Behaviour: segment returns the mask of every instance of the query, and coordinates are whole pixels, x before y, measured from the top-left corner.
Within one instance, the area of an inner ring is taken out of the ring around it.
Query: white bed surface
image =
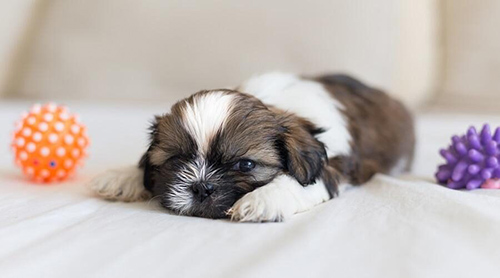
[[[147,144],[146,127],[153,114],[165,112],[170,105],[124,104],[74,104],[69,106],[81,115],[82,121],[87,124],[92,141],[88,163],[75,179],[61,184],[47,186],[35,185],[25,181],[13,164],[9,144],[14,121],[29,105],[25,103],[2,102],[0,109],[0,277],[286,277],[497,277],[500,270],[500,191],[482,190],[467,192],[448,190],[432,183],[432,175],[440,159],[436,151],[447,144],[451,134],[464,132],[469,125],[489,122],[494,126],[500,126],[500,116],[484,116],[424,114],[417,117],[419,142],[413,178],[395,178],[378,175],[366,186],[350,189],[338,198],[296,216],[284,223],[246,224],[179,216],[168,214],[155,203],[113,203],[94,198],[82,185],[93,175],[108,168],[136,163]]]

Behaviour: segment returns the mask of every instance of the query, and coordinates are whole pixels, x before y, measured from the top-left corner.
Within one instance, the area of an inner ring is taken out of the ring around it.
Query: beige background
[[[16,66],[15,74],[3,89],[13,96],[55,99],[155,99],[174,100],[202,89],[234,85],[254,74],[272,70],[279,70],[311,74],[330,72],[348,72],[403,99],[409,104],[416,105],[426,100],[435,89],[437,72],[440,60],[438,56],[438,3],[432,0],[416,1],[385,0],[381,1],[358,0],[354,1],[285,1],[175,1],[147,0],[139,2],[129,0],[47,1],[40,0],[43,4],[33,37]]]
[[[443,75],[443,85],[442,90],[444,95],[449,101],[469,103],[474,102],[486,103],[500,101],[500,1],[492,0],[471,1],[467,0],[445,0],[444,4],[445,42],[446,49],[444,59],[445,65]]]
[[[17,0],[15,1],[0,1],[0,95],[5,94],[8,81],[12,76],[16,56],[20,55],[20,50],[29,31],[28,28],[36,8],[37,0]]]

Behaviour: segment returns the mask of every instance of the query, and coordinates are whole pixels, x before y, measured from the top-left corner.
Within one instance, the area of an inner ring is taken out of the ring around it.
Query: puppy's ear
[[[144,187],[148,190],[152,192],[154,183],[152,172],[153,166],[150,161],[150,154],[151,150],[156,143],[156,135],[158,131],[158,122],[159,116],[156,116],[154,122],[153,120],[149,129],[150,131],[150,145],[148,149],[145,153],[141,158],[139,163],[139,167],[144,170],[143,183]]]
[[[282,156],[284,156],[284,163],[289,175],[293,176],[301,185],[306,185],[314,183],[316,179],[320,178],[327,159],[326,150],[324,144],[316,139],[314,136],[324,131],[309,121],[291,114],[283,112],[278,112],[278,121],[283,128],[283,132],[281,136],[282,152]]]
[[[152,192],[154,183],[153,181],[152,170],[152,166],[149,161],[149,154],[148,156],[149,148],[148,150],[142,157],[140,161],[139,166],[144,171],[143,182],[144,187],[148,190]]]

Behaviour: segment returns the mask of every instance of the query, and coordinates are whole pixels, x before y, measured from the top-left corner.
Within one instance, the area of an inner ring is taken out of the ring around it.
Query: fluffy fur
[[[247,194],[237,201],[228,212],[232,220],[247,222],[252,222],[283,221],[296,213],[306,211],[317,205],[330,199],[330,196],[323,182],[319,181],[314,184],[305,187],[301,185],[294,179],[286,175],[281,175],[265,186],[259,188]]]
[[[317,126],[323,128],[324,132],[317,135],[318,139],[325,144],[328,157],[333,157],[339,155],[348,155],[351,150],[351,144],[352,139],[348,129],[348,123],[342,111],[346,108],[333,97],[322,84],[312,80],[302,79],[295,75],[283,73],[269,73],[252,78],[243,84],[238,90],[251,94],[258,98],[268,105],[274,106],[309,120]]]
[[[188,102],[183,108],[183,124],[185,128],[195,141],[201,154],[206,154],[209,148],[209,143],[219,130],[222,130],[233,106],[234,96],[223,91],[216,91],[209,94],[203,94],[198,97],[194,98],[192,102]]]
[[[139,168],[130,168],[108,172],[97,177],[90,183],[92,190],[104,198],[128,201],[144,199],[151,195],[157,196],[164,207],[179,214],[212,218],[228,218],[238,221],[262,222],[267,221],[282,221],[294,214],[306,210],[339,194],[339,185],[364,183],[376,173],[391,173],[409,170],[413,156],[414,142],[413,122],[409,113],[402,105],[385,94],[350,77],[342,75],[328,75],[310,78],[281,73],[271,73],[252,78],[234,90],[222,89],[199,92],[175,104],[168,115],[157,116],[151,128],[151,145],[141,160]]]
[[[151,196],[151,192],[147,191],[142,184],[144,171],[136,166],[131,166],[118,169],[109,170],[95,177],[89,182],[88,186],[94,193],[102,198],[109,200],[113,200],[127,202],[134,202],[149,199]]]

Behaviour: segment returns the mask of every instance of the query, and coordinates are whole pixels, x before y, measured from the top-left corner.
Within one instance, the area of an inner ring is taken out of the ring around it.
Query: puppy
[[[377,173],[393,174],[408,170],[412,162],[415,142],[412,117],[402,104],[383,93],[345,75],[328,75],[311,78],[281,73],[270,73],[255,77],[233,90],[225,89],[201,91],[173,105],[169,114],[156,117],[151,127],[151,142],[138,167],[131,167],[105,172],[91,181],[89,186],[96,194],[108,199],[131,201],[157,197],[164,207],[178,214],[211,218],[229,217],[233,220],[255,222],[284,220],[292,215],[309,209],[336,196],[341,184],[361,185]]]

